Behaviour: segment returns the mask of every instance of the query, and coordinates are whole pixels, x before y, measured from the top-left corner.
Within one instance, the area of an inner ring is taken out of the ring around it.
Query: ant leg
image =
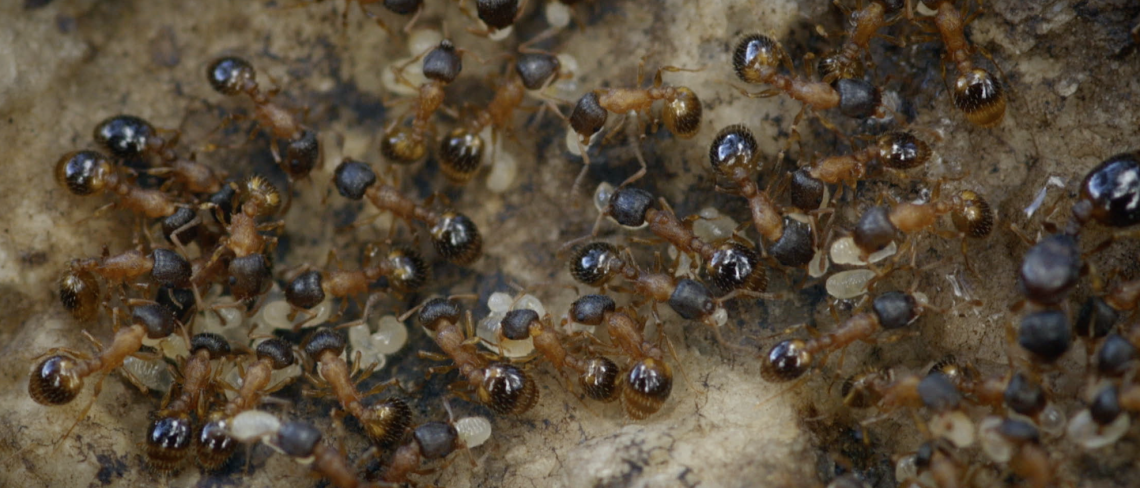
[[[640,169],[620,184],[619,188],[624,187],[643,178],[647,173],[647,163],[642,154],[640,147],[639,141],[633,140],[632,139],[631,144],[633,146],[634,154],[640,165]]]
[[[62,445],[62,441],[68,438],[73,430],[81,421],[85,419],[98,396],[101,391],[103,382],[107,375],[105,371],[95,385],[92,396],[84,407],[75,421],[57,442],[56,451]]]

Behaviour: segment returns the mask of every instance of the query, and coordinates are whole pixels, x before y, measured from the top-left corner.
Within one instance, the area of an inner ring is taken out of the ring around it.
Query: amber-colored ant
[[[98,311],[99,287],[95,277],[97,275],[117,285],[128,282],[149,274],[156,284],[183,287],[189,285],[192,270],[190,262],[174,251],[156,247],[148,256],[137,250],[131,250],[115,256],[107,255],[106,250],[103,257],[72,260],[60,281],[59,295],[63,305],[78,321],[90,321]]]
[[[605,326],[611,342],[626,354],[633,361],[620,381],[622,405],[626,414],[632,419],[641,420],[659,411],[670,395],[673,383],[672,369],[664,360],[663,349],[643,338],[645,323],[634,315],[630,315],[632,311],[618,310],[614,301],[605,295],[584,295],[571,305],[568,318],[577,323],[590,326]]]
[[[37,359],[29,377],[28,390],[29,396],[38,404],[52,406],[68,404],[75,399],[83,388],[85,378],[98,373],[102,373],[96,384],[92,398],[81,412],[75,423],[70,427],[61,439],[66,438],[79,422],[83,420],[101,391],[103,381],[110,372],[122,365],[127,357],[138,353],[145,339],[157,340],[170,336],[178,325],[173,312],[164,306],[156,304],[132,304],[131,325],[117,329],[110,345],[105,348],[88,335],[101,351],[94,357],[75,350],[64,348],[52,348]],[[129,373],[125,376],[145,392],[145,387]]]
[[[310,309],[324,302],[327,297],[346,297],[359,296],[367,293],[370,284],[383,277],[387,277],[390,289],[399,293],[407,293],[418,289],[427,281],[430,271],[421,257],[412,249],[399,247],[391,249],[375,264],[371,263],[371,256],[377,253],[376,247],[371,244],[365,250],[365,260],[361,269],[349,270],[338,269],[322,270],[309,270],[298,275],[285,287],[285,298],[292,307],[303,309]],[[335,254],[330,253],[330,261],[336,261]]]
[[[427,301],[401,317],[401,321],[411,314],[415,313],[419,324],[429,331],[433,339],[444,353],[442,355],[420,351],[421,357],[436,360],[451,360],[455,365],[442,368],[433,368],[433,373],[446,369],[457,368],[469,387],[474,389],[480,402],[498,414],[520,415],[528,411],[537,403],[539,394],[533,378],[523,370],[512,364],[501,362],[491,362],[479,353],[471,339],[474,337],[472,320],[469,312],[464,314],[459,303],[450,299],[436,298]]]
[[[473,27],[468,29],[473,34],[489,37],[495,40],[501,39],[507,35],[514,24],[521,16],[526,2],[518,0],[475,0],[476,16],[486,28],[477,28]],[[471,18],[471,14],[465,6],[466,0],[458,0],[460,10]]]
[[[894,170],[908,170],[925,164],[933,154],[927,143],[908,132],[892,131],[878,137],[874,143],[863,149],[850,154],[831,156],[816,160],[794,172],[792,176],[790,193],[793,205],[805,211],[815,210],[821,205],[825,187],[824,184],[846,184],[852,188],[867,175],[871,161],[878,160],[887,168]]]
[[[262,235],[260,231],[277,229],[283,226],[282,222],[259,224],[257,218],[273,215],[280,203],[280,197],[275,187],[262,177],[254,176],[245,181],[241,189],[242,203],[239,211],[231,216],[226,235],[222,237],[214,253],[202,267],[196,270],[193,280],[200,281],[204,279],[203,269],[210,269],[225,258],[232,256],[228,266],[231,292],[239,300],[245,300],[260,295],[267,285],[269,278],[269,264],[265,256],[276,242],[276,237]],[[213,204],[205,204],[211,208]]]
[[[462,70],[462,57],[469,52],[457,48],[450,40],[444,39],[434,48],[423,56],[422,72],[427,80],[417,88],[403,76],[403,70],[407,65],[392,67],[397,79],[401,83],[418,90],[418,94],[412,101],[413,108],[393,120],[385,129],[380,146],[381,153],[386,159],[399,164],[409,164],[425,158],[427,151],[426,140],[432,129],[431,117],[443,104],[445,87],[455,81]],[[410,126],[401,124],[409,111],[413,116]],[[420,58],[416,56],[409,64]]]
[[[578,137],[577,144],[585,165],[577,177],[572,187],[572,192],[576,191],[589,166],[588,148],[593,136],[603,128],[610,112],[624,116],[632,112],[638,115],[639,138],[644,132],[644,120],[652,120],[655,131],[657,121],[649,115],[654,102],[660,100],[664,102],[661,114],[661,121],[674,136],[683,139],[690,139],[699,132],[703,111],[701,101],[689,87],[665,85],[661,76],[665,72],[684,72],[697,70],[668,66],[661,67],[656,72],[652,87],[642,88],[645,60],[644,56],[638,66],[637,82],[634,88],[600,88],[588,92],[579,99],[568,118],[569,124]],[[641,166],[640,170],[625,181],[622,186],[637,180],[647,174],[647,165],[640,153],[639,145],[633,144]]]
[[[246,94],[254,105],[254,120],[272,136],[270,149],[274,159],[291,180],[305,178],[321,161],[321,150],[317,132],[304,126],[293,112],[273,102],[272,97],[278,93],[276,89],[264,92],[260,89],[256,80],[256,71],[248,61],[234,56],[226,56],[213,61],[207,68],[207,79],[214,90],[226,96]],[[281,156],[278,149],[278,141],[284,141],[285,156]]]
[[[414,474],[426,474],[435,470],[421,470],[422,464],[427,461],[447,458],[451,453],[461,449],[466,449],[466,445],[450,418],[451,414],[450,406],[445,403],[449,416],[449,422],[427,422],[416,426],[412,433],[411,438],[397,449],[383,475],[384,482],[401,484],[410,482],[409,475]]]
[[[974,65],[972,58],[974,53],[981,49],[971,46],[963,30],[981,11],[977,11],[964,19],[961,12],[954,6],[955,0],[921,0],[924,6],[936,11],[933,22],[946,49],[943,59],[957,68],[958,74],[952,86],[947,87],[951,94],[956,107],[963,112],[969,122],[983,128],[994,127],[1002,121],[1006,108],[1006,96],[1004,87],[990,72]],[[982,51],[982,55],[993,61],[987,53]],[[942,75],[945,81],[945,70]],[[908,16],[912,15],[908,8]]]
[[[333,485],[339,488],[363,488],[377,486],[359,478],[339,450],[322,442],[322,433],[308,422],[299,421],[281,423],[274,435],[273,444],[288,456],[311,465],[312,470],[324,477]]]
[[[85,196],[108,191],[117,199],[107,207],[121,207],[148,218],[166,217],[174,214],[181,204],[166,192],[141,188],[118,170],[104,155],[96,151],[84,150],[67,153],[60,158],[55,167],[55,175],[57,182],[71,193],[78,196]]]
[[[234,397],[219,410],[210,414],[206,421],[198,431],[195,444],[198,464],[207,470],[215,470],[228,460],[236,446],[235,441],[226,431],[231,419],[242,412],[256,407],[264,396],[268,395],[287,385],[288,381],[271,384],[273,372],[296,364],[296,357],[290,344],[278,338],[270,338],[259,343],[255,351],[256,359],[241,371],[241,384]]]
[[[467,216],[449,209],[442,212],[433,210],[401,194],[395,186],[384,183],[377,184],[376,174],[368,164],[346,158],[335,170],[334,182],[338,192],[343,196],[353,200],[359,200],[366,197],[377,209],[389,212],[406,222],[419,221],[428,226],[431,239],[438,253],[448,260],[459,265],[467,265],[472,263],[482,255],[482,238],[475,224]]]
[[[892,207],[878,206],[868,209],[857,223],[853,233],[854,242],[865,254],[869,255],[886,247],[893,241],[897,233],[912,233],[924,230],[934,226],[939,216],[949,214],[955,227],[962,236],[962,253],[969,267],[966,237],[978,239],[988,236],[994,225],[995,215],[987,201],[975,192],[968,190],[959,191],[947,199],[939,199],[937,187],[932,194],[932,201],[923,204],[906,202],[898,203]]]
[[[209,388],[214,379],[211,361],[230,354],[230,346],[224,337],[210,333],[201,333],[193,336],[189,345],[190,356],[183,361],[181,369],[182,381],[179,394],[168,400],[157,414],[148,429],[146,441],[146,450],[148,461],[153,468],[161,472],[173,470],[184,459],[194,440],[194,430],[190,416],[191,412],[198,412],[201,408],[202,393]]]
[[[564,337],[554,329],[549,313],[540,318],[534,310],[524,308],[508,311],[502,319],[500,331],[504,339],[517,340],[532,339],[535,349],[547,359],[559,371],[570,370],[578,374],[578,382],[588,397],[601,402],[611,402],[618,398],[620,370],[614,362],[603,356],[580,357],[567,350],[564,344]]]
[[[897,14],[903,9],[903,2],[899,0],[872,0],[860,9],[852,12],[840,6],[838,1],[834,2],[849,16],[849,28],[847,38],[839,49],[821,59],[818,65],[824,83],[833,83],[840,79],[863,79],[866,67],[861,59],[870,57],[870,41],[880,35],[877,31],[897,21]]]
[[[712,169],[735,184],[735,193],[747,199],[751,211],[753,224],[760,235],[771,243],[767,252],[783,265],[793,267],[806,266],[814,256],[814,239],[810,226],[802,221],[783,215],[766,191],[759,189],[754,178],[759,169],[759,148],[751,131],[742,125],[731,125],[721,130],[714,138],[709,151],[710,162]]]
[[[162,162],[162,167],[148,170],[149,173],[161,176],[168,175],[186,191],[190,193],[215,193],[221,189],[225,175],[197,161],[192,157],[188,159],[178,157],[173,148],[178,139],[177,131],[157,129],[146,120],[132,115],[117,115],[108,118],[97,124],[93,135],[97,143],[117,158],[137,158],[148,154],[158,157]],[[173,132],[173,137],[163,134]]]
[[[635,228],[646,226],[650,232],[676,247],[678,251],[703,260],[709,277],[716,286],[730,292],[738,289],[754,292],[762,292],[766,289],[768,280],[766,271],[760,264],[760,256],[750,245],[734,240],[727,240],[715,244],[706,242],[693,233],[691,222],[697,217],[692,217],[683,221],[679,219],[663,198],[655,202],[651,194],[643,190],[627,187],[622,187],[615,190],[596,222],[591,236],[596,236],[602,219],[608,216],[624,227]]]

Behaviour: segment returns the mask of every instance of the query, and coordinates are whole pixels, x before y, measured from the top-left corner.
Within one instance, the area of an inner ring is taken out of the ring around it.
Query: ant
[[[485,36],[496,41],[503,39],[509,34],[516,21],[521,17],[526,3],[519,0],[475,0],[476,16],[482,24],[482,28],[470,27],[468,31],[476,35]],[[458,0],[460,10],[470,18],[471,14],[465,5],[466,0]]]
[[[679,251],[694,258],[699,257],[705,262],[707,274],[715,285],[726,291],[741,289],[753,292],[762,292],[766,289],[768,280],[766,270],[760,266],[760,256],[752,247],[734,240],[725,240],[716,244],[705,242],[693,232],[691,223],[696,216],[681,221],[663,198],[655,202],[651,194],[643,190],[627,187],[617,188],[596,221],[591,237],[596,236],[602,219],[607,216],[611,217],[620,225],[630,228],[648,227],[648,231],[671,244]]]
[[[228,56],[217,59],[207,66],[207,78],[213,89],[223,95],[230,96],[245,94],[254,105],[254,120],[269,132],[272,139],[270,150],[275,161],[292,181],[306,177],[321,161],[321,150],[317,132],[304,126],[292,112],[273,102],[272,98],[279,92],[276,88],[267,92],[261,91],[256,80],[256,71],[247,60],[234,56]],[[278,141],[284,141],[284,159],[279,152]],[[227,122],[235,116],[227,117]]]
[[[1030,313],[1023,316],[1018,327],[1018,344],[1030,354],[1031,363],[1034,367],[1054,363],[1064,355],[1072,345],[1072,327],[1066,313],[1062,311],[1053,309],[1046,309]]]
[[[311,465],[312,470],[324,477],[333,485],[339,488],[359,488],[376,486],[357,477],[339,450],[322,442],[322,433],[315,427],[306,421],[292,421],[281,424],[276,431],[273,443],[283,453],[293,458]]]
[[[158,218],[172,216],[182,204],[163,191],[141,188],[125,175],[120,173],[105,155],[96,151],[83,150],[66,153],[57,162],[55,168],[55,176],[58,183],[75,196],[87,196],[108,191],[116,197],[116,201],[98,210],[97,214],[107,208],[121,207],[148,218]]]
[[[631,358],[633,362],[620,380],[622,405],[626,415],[635,420],[642,420],[659,411],[672,392],[673,380],[672,368],[663,360],[663,349],[643,338],[645,322],[625,310],[618,310],[614,301],[606,295],[584,295],[572,303],[568,315],[570,320],[588,326],[605,326],[611,342]]]
[[[265,288],[270,277],[269,264],[265,255],[271,247],[276,244],[276,237],[261,235],[261,231],[281,228],[284,223],[279,221],[263,224],[257,222],[257,218],[273,215],[280,203],[280,197],[275,187],[265,179],[259,176],[252,176],[242,184],[242,203],[239,211],[230,216],[230,223],[226,226],[227,234],[221,238],[213,254],[200,269],[196,270],[193,280],[198,281],[205,279],[208,274],[203,272],[222,262],[223,258],[233,256],[228,265],[231,293],[240,301],[260,295]]]
[[[797,379],[815,365],[815,355],[819,353],[827,353],[844,348],[855,341],[873,341],[873,335],[881,329],[886,330],[900,329],[913,323],[929,306],[918,302],[912,294],[895,291],[878,295],[872,302],[872,311],[858,314],[848,318],[832,332],[815,337],[806,341],[799,339],[784,340],[774,345],[764,357],[761,367],[761,377],[768,382],[781,383]]]
[[[366,406],[362,403],[365,397],[381,392],[393,384],[400,384],[394,379],[377,385],[367,392],[361,393],[355,386],[371,373],[371,369],[363,373],[355,366],[351,368],[342,356],[346,346],[344,336],[330,329],[322,329],[308,339],[304,347],[304,351],[308,359],[316,363],[317,377],[309,377],[314,383],[327,385],[347,413],[358,419],[373,442],[383,447],[393,445],[401,439],[410,424],[412,413],[410,408],[402,399],[392,398]],[[352,380],[360,374],[360,380]]]
[[[815,161],[793,172],[790,192],[793,205],[801,209],[812,210],[821,207],[825,184],[837,184],[844,183],[852,188],[867,175],[870,161],[879,160],[885,166],[893,170],[905,171],[926,164],[932,155],[929,145],[909,132],[892,131],[878,137],[874,143],[859,151],[850,154],[826,157]]]
[[[93,357],[79,351],[65,348],[52,348],[37,358],[29,378],[28,389],[29,396],[38,404],[48,406],[64,405],[73,401],[83,388],[85,378],[97,373],[102,373],[95,386],[94,394],[77,419],[61,439],[68,437],[70,433],[86,415],[101,391],[103,381],[110,372],[122,365],[127,357],[139,353],[145,339],[157,340],[165,338],[173,334],[178,325],[174,312],[164,306],[152,303],[144,304],[132,304],[131,325],[119,328],[115,322],[117,329],[110,345],[105,348],[91,336],[86,335],[101,351]],[[126,372],[125,377],[143,391],[148,389]]]
[[[448,458],[450,454],[460,449],[467,449],[466,443],[451,419],[451,412],[450,405],[445,403],[449,416],[449,422],[427,422],[416,426],[410,439],[397,449],[385,471],[383,477],[384,482],[398,484],[409,483],[409,474],[426,474],[435,470],[421,470],[420,466],[426,461]]]
[[[540,353],[560,371],[570,369],[578,374],[578,382],[589,398],[607,403],[618,399],[620,369],[613,361],[603,356],[579,357],[566,350],[563,344],[563,337],[554,329],[549,313],[540,318],[534,310],[524,308],[508,311],[502,319],[500,331],[503,337],[510,340],[519,340],[532,339],[536,350]]]
[[[841,78],[834,82],[834,88],[830,83],[810,81],[810,76],[805,78],[780,73],[778,69],[781,65],[793,72],[791,60],[778,42],[769,36],[761,34],[751,34],[742,38],[734,49],[732,62],[735,73],[742,81],[752,84],[766,84],[774,87],[757,93],[750,93],[738,88],[742,94],[751,98],[768,98],[785,92],[792,99],[802,102],[805,110],[801,110],[793,123],[793,127],[798,125],[807,108],[822,110],[837,108],[846,116],[861,119],[872,117],[879,119],[887,117],[887,109],[881,104],[881,94],[877,88],[861,79]],[[820,121],[831,130],[838,130],[820,116]]]
[[[235,447],[234,440],[226,431],[230,421],[240,413],[256,407],[264,396],[271,394],[286,385],[289,381],[284,381],[271,385],[274,371],[282,370],[296,364],[296,357],[290,344],[279,338],[270,338],[259,343],[255,350],[256,360],[241,370],[241,385],[238,389],[235,397],[225,404],[223,408],[210,414],[198,432],[196,440],[196,451],[198,464],[208,471],[216,470],[230,458]]]
[[[377,209],[387,211],[407,222],[414,220],[422,222],[427,226],[436,251],[449,261],[458,265],[469,265],[480,257],[482,252],[482,238],[474,222],[466,216],[453,210],[435,211],[402,195],[395,186],[383,183],[377,184],[377,176],[370,166],[364,163],[347,158],[335,169],[334,182],[338,192],[347,199],[358,200],[367,197]]]
[[[1140,199],[1140,155],[1136,152],[1128,152],[1115,155],[1103,161],[1087,173],[1081,183],[1079,198],[1072,208],[1072,217],[1065,230],[1066,234],[1075,236],[1086,223],[1094,221],[1106,226],[1117,228],[1129,227],[1140,223],[1140,207],[1137,203]]]
[[[570,273],[576,281],[589,286],[604,287],[614,276],[619,276],[632,286],[632,291],[636,296],[646,297],[654,303],[667,303],[682,319],[700,321],[711,329],[721,345],[726,344],[719,330],[719,322],[723,322],[724,308],[720,305],[737,294],[753,294],[745,289],[738,289],[719,299],[715,298],[705,285],[688,278],[679,279],[670,274],[644,272],[634,263],[629,249],[622,249],[604,242],[593,242],[577,247],[569,262]]]
[[[694,72],[698,70],[668,66],[661,67],[656,71],[652,87],[640,88],[644,80],[645,56],[638,65],[637,81],[634,88],[600,88],[588,92],[579,99],[568,118],[571,129],[578,135],[577,144],[585,165],[573,183],[571,193],[575,192],[589,167],[588,148],[592,139],[604,126],[610,112],[624,116],[634,112],[639,120],[639,136],[643,137],[644,127],[640,123],[647,119],[653,120],[653,130],[656,130],[657,120],[651,118],[650,111],[654,102],[660,99],[664,103],[660,120],[676,138],[689,139],[695,136],[700,128],[703,111],[702,104],[696,93],[687,87],[663,84],[663,72]],[[647,165],[636,144],[633,144],[641,167],[638,172],[628,178],[621,186],[637,181],[647,173]]]
[[[820,60],[819,70],[825,83],[833,83],[840,79],[863,79],[865,69],[862,58],[869,58],[870,42],[875,36],[886,37],[878,34],[879,30],[895,22],[903,7],[902,0],[873,0],[854,13],[834,2],[849,18],[849,29],[847,38],[839,49]]]
[[[370,264],[371,258],[378,250],[370,243],[365,250],[365,258],[361,269],[349,270],[338,269],[328,270],[309,270],[298,275],[285,288],[286,301],[293,307],[303,309],[310,309],[324,302],[327,296],[336,297],[358,296],[368,292],[369,284],[385,276],[391,289],[401,293],[407,293],[418,289],[427,281],[430,270],[418,253],[411,249],[398,247],[389,250],[378,263]],[[335,253],[330,252],[330,261],[336,261]]]
[[[179,136],[177,131],[157,129],[145,119],[131,115],[118,115],[107,118],[95,126],[94,137],[97,143],[114,156],[123,159],[132,159],[147,155],[157,156],[164,166],[147,171],[158,176],[170,175],[173,181],[179,183],[184,190],[190,193],[215,193],[221,189],[225,176],[208,166],[196,161],[192,155],[190,159],[179,158],[172,148],[177,143]],[[173,136],[169,137],[162,135],[169,132],[174,132]]]
[[[436,360],[452,360],[455,365],[442,368],[432,368],[433,373],[456,368],[471,388],[475,389],[479,401],[496,413],[507,415],[520,415],[530,410],[538,401],[539,393],[532,377],[523,370],[509,363],[489,361],[479,353],[470,338],[474,338],[471,312],[464,314],[458,302],[452,299],[434,298],[422,304],[401,317],[401,322],[411,314],[416,313],[418,323],[431,333],[432,338],[445,354],[437,354],[420,351],[420,357]]]
[[[913,233],[932,227],[939,216],[949,213],[952,221],[960,236],[978,239],[988,236],[994,226],[995,215],[987,201],[975,192],[970,190],[959,191],[947,199],[939,199],[939,187],[932,194],[932,201],[924,204],[906,202],[898,203],[892,207],[882,206],[872,207],[865,212],[856,225],[852,236],[855,244],[867,256],[888,246],[894,239],[897,233]],[[967,239],[962,239],[962,253],[968,266]]]
[[[388,27],[381,19],[379,15],[366,8],[367,4],[381,3],[385,9],[395,14],[405,16],[414,14],[403,29],[405,33],[409,32],[423,10],[423,0],[350,0],[345,4],[345,8],[342,14],[342,29],[347,29],[348,21],[348,4],[354,1],[359,5],[362,13],[367,17],[372,20],[388,34],[392,34]],[[319,3],[324,0],[314,0]]]
[[[180,393],[171,400],[169,396],[165,399],[163,408],[159,410],[148,429],[146,441],[146,452],[148,461],[153,468],[161,472],[171,471],[184,459],[194,439],[193,428],[190,417],[190,412],[199,410],[201,406],[201,395],[213,381],[213,371],[211,361],[229,355],[232,350],[224,337],[211,333],[199,333],[192,337],[189,346],[190,356],[183,361],[181,369],[182,384]]]
[[[137,250],[131,250],[112,257],[104,248],[104,256],[96,258],[75,259],[68,263],[67,270],[59,282],[59,296],[64,307],[76,319],[82,321],[91,320],[98,311],[99,287],[95,278],[96,274],[119,285],[148,274],[157,284],[178,287],[189,286],[192,270],[190,262],[174,251],[162,248],[155,248],[148,256]]]
[[[735,193],[745,198],[751,211],[753,223],[758,233],[773,244],[768,248],[768,253],[784,266],[799,267],[807,265],[814,256],[814,239],[811,228],[808,224],[788,216],[783,216],[767,192],[759,189],[754,178],[759,169],[759,149],[753,133],[745,126],[736,124],[725,127],[714,138],[709,151],[710,165],[715,172],[733,182],[736,186]]]
[[[449,39],[443,39],[440,44],[423,56],[422,72],[427,80],[418,87],[414,87],[403,75],[403,70],[407,65],[392,68],[399,82],[419,90],[412,104],[415,108],[408,110],[414,114],[410,126],[401,125],[401,121],[409,112],[404,113],[385,128],[380,147],[381,154],[387,159],[398,164],[410,164],[423,159],[427,151],[425,140],[431,128],[431,117],[443,104],[445,94],[444,88],[455,81],[462,70],[462,57],[469,52],[457,48]],[[414,62],[419,56],[408,63]]]
[[[959,73],[952,86],[947,86],[956,107],[963,112],[969,122],[984,129],[998,125],[1003,119],[1007,104],[1005,90],[1000,82],[987,70],[975,66],[971,58],[976,50],[992,62],[992,57],[982,49],[971,46],[964,33],[964,28],[980,13],[980,9],[964,19],[962,13],[954,6],[955,0],[921,0],[924,6],[936,11],[933,21],[935,26],[933,30],[937,31],[946,49],[943,60],[947,63],[955,65]],[[943,64],[943,78],[945,82],[945,64]]]

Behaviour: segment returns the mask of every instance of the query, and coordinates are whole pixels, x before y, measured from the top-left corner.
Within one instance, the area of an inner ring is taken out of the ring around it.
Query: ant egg
[[[865,269],[856,269],[839,272],[829,277],[826,282],[825,287],[829,294],[838,299],[851,299],[862,295],[867,292],[867,283],[876,276],[876,272]]]
[[[1086,408],[1081,410],[1068,424],[1067,432],[1069,439],[1085,448],[1090,450],[1112,445],[1128,431],[1130,426],[1130,416],[1125,414],[1120,415],[1111,423],[1105,426],[1100,426],[1092,417],[1090,410]]]
[[[482,445],[490,438],[492,431],[492,425],[487,418],[480,416],[461,418],[455,422],[454,426],[460,438],[468,448],[475,448]]]
[[[558,29],[563,29],[567,27],[571,20],[571,12],[568,6],[559,1],[552,1],[547,3],[544,13],[545,19],[551,27]]]
[[[1046,434],[1052,436],[1058,436],[1063,434],[1066,426],[1067,420],[1064,414],[1055,404],[1049,403],[1037,417],[1037,423],[1041,431]]]
[[[143,360],[133,356],[128,356],[123,362],[122,368],[127,371],[140,381],[143,385],[152,390],[159,391],[165,391],[169,389],[173,382],[173,378],[164,361],[160,357],[153,360]]]
[[[971,446],[975,440],[975,428],[973,423],[965,413],[959,410],[953,410],[946,412],[938,413],[929,421],[930,433],[936,437],[944,438],[959,448],[965,448]]]
[[[408,35],[407,42],[409,54],[414,57],[430,50],[438,46],[443,39],[442,35],[439,30],[424,28],[414,30]]]
[[[849,236],[845,236],[835,240],[830,249],[830,253],[831,261],[838,265],[849,265],[864,266],[870,263],[875,263],[894,255],[897,251],[897,245],[893,240],[884,248],[874,253],[870,254],[867,261],[863,261],[861,257],[862,252],[855,243],[853,237]]]
[[[489,191],[499,194],[506,192],[513,184],[517,176],[518,170],[518,164],[515,158],[509,152],[500,151],[496,151],[496,159],[491,165],[491,169],[486,181],[486,186]]]

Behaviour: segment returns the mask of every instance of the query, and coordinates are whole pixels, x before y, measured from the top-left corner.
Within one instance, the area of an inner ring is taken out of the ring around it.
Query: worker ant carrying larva
[[[387,278],[389,289],[397,293],[408,293],[417,290],[427,281],[430,270],[419,254],[410,248],[396,247],[390,249],[375,263],[371,263],[371,256],[377,253],[374,246],[370,244],[365,251],[365,260],[359,269],[342,269],[334,253],[330,252],[330,263],[336,263],[336,269],[304,271],[292,279],[285,288],[286,301],[296,309],[311,309],[321,304],[329,297],[345,298],[357,297],[368,293],[370,284],[383,277]],[[341,313],[347,306],[347,301],[342,301]]]
[[[941,215],[950,214],[952,222],[961,236],[962,253],[968,268],[970,265],[967,250],[967,238],[981,239],[989,235],[994,226],[995,215],[987,201],[974,191],[964,190],[957,192],[948,198],[940,198],[938,186],[932,193],[931,202],[923,203],[900,202],[891,207],[877,206],[869,208],[858,221],[853,232],[854,242],[867,256],[887,247],[894,239],[896,234],[900,232],[909,234],[928,229],[934,226]],[[912,251],[917,251],[917,247],[912,247]]]
[[[385,127],[380,146],[380,152],[388,160],[398,164],[411,164],[424,158],[427,153],[427,138],[435,130],[430,117],[443,105],[445,87],[454,82],[462,70],[462,57],[470,52],[458,48],[449,40],[445,39],[423,56],[422,71],[426,81],[417,87],[404,77],[403,72],[407,65],[420,59],[419,55],[403,65],[392,68],[398,82],[417,90],[415,98],[411,99],[412,108],[397,117]],[[412,115],[411,125],[404,125],[403,121],[410,111]]]

